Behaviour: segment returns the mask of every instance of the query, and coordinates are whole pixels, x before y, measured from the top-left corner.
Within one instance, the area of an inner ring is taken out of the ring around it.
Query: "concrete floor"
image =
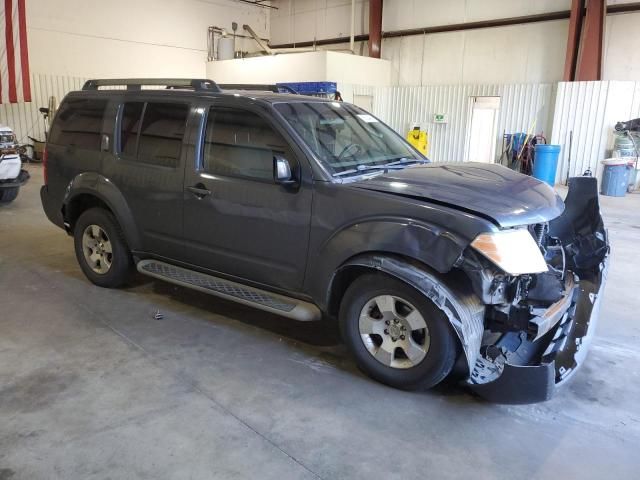
[[[613,246],[613,258],[597,337],[585,366],[553,400],[543,404],[520,406],[492,405],[472,397],[464,390],[450,386],[423,393],[406,393],[375,383],[358,372],[338,341],[335,328],[321,324],[301,324],[157,281],[139,279],[129,289],[105,290],[88,283],[77,266],[71,239],[45,219],[39,202],[40,167],[31,166],[33,178],[14,203],[0,210],[0,480],[57,478],[62,479],[213,479],[251,478],[256,479],[389,479],[638,478],[640,437],[640,324],[638,320],[640,289],[638,242],[640,235],[640,195],[601,199]],[[156,309],[164,313],[164,320],[153,319]]]

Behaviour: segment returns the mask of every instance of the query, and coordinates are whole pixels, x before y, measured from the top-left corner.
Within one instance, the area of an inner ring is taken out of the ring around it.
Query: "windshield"
[[[411,163],[427,161],[390,128],[365,111],[353,105],[336,102],[296,102],[294,103],[279,103],[274,106],[334,175],[357,173],[378,168],[393,163],[396,168]]]

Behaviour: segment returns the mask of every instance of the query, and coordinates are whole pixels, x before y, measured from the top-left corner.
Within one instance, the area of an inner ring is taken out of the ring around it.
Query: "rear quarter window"
[[[145,110],[139,134],[138,153],[139,161],[156,165],[176,168],[179,162],[189,108],[188,104],[160,103],[148,102]]]
[[[103,118],[107,103],[107,99],[68,99],[63,102],[59,109],[52,126],[48,141],[53,144],[74,146],[78,148],[100,151]]]

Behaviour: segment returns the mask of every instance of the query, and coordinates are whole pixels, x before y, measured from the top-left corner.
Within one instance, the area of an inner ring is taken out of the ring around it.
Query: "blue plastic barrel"
[[[611,159],[603,161],[604,167],[600,190],[601,195],[620,197],[626,196],[629,180],[629,174],[631,167],[628,163],[628,159],[621,158],[619,159]]]
[[[533,165],[533,176],[538,179],[543,181],[553,187],[555,183],[556,173],[558,163],[558,159],[560,151],[560,145],[535,144],[535,155]]]

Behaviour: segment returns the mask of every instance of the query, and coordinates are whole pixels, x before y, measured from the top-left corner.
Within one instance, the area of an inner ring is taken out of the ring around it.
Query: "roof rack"
[[[283,86],[275,84],[219,84],[217,86],[223,90],[237,90],[260,91],[267,91],[275,93],[285,93],[298,94],[295,90],[287,86]]]
[[[86,81],[81,90],[97,90],[101,87],[125,86],[127,90],[141,90],[143,86],[164,86],[169,89],[192,89],[196,91],[221,92],[220,88],[214,81],[206,79],[182,79],[150,78],[146,79],[138,78],[133,78],[129,79],[94,79]]]

